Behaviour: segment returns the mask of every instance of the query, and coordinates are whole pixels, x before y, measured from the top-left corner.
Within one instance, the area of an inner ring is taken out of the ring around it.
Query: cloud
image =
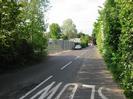
[[[105,0],[51,0],[52,6],[52,7],[48,12],[48,21],[50,24],[54,22],[59,23],[59,25],[62,25],[63,21],[68,18],[71,18],[74,22],[76,25],[78,30],[83,32],[91,34],[92,32],[93,24],[97,18],[98,16],[98,6],[102,6],[102,5]]]

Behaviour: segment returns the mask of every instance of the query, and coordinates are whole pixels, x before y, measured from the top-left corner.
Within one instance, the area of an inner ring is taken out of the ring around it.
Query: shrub
[[[100,11],[100,16],[97,21],[94,25],[93,35],[95,38],[99,49],[100,49],[109,68],[112,72],[115,78],[119,83],[124,90],[125,90],[125,94],[129,99],[133,99],[133,23],[132,17],[133,19],[133,1],[131,0],[106,0],[104,8]],[[103,38],[101,38],[101,35],[103,35]]]

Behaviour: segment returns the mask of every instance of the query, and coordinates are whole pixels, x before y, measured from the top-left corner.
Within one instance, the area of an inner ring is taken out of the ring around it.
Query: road
[[[80,50],[75,50],[62,52],[55,54],[50,55],[49,57],[39,64],[29,67],[23,70],[18,72],[5,74],[0,76],[0,99],[125,99],[124,95],[121,93],[123,92],[113,80],[111,73],[107,70],[105,63],[95,47],[88,47],[88,48]]]

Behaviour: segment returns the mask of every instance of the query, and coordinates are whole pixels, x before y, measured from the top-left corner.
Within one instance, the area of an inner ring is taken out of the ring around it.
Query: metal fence
[[[73,48],[75,44],[74,42],[66,40],[49,40],[48,45],[48,53],[55,53],[66,50],[70,50],[73,49]]]

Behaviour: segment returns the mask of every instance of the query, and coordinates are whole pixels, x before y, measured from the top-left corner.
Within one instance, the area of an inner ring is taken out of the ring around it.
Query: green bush
[[[41,1],[32,0],[31,2],[21,1],[17,2],[14,0],[3,0],[1,1],[0,2],[0,60],[1,66],[0,64],[0,69],[7,68],[15,68],[12,66],[15,66],[17,64],[24,64],[28,61],[33,59],[36,55],[37,56],[35,52],[36,50],[40,53],[39,54],[38,56],[43,55],[45,54],[46,56],[47,41],[46,37],[43,35],[45,28],[44,17],[42,12],[42,8],[43,4],[45,4],[46,1],[40,0]]]
[[[123,70],[120,77],[121,79],[121,84],[125,90],[125,94],[131,99],[133,99],[133,9],[132,11],[133,7],[133,1],[129,0],[125,0],[121,1],[122,0],[117,0],[118,4],[122,4],[120,5],[120,9],[121,11],[119,15],[121,26],[122,24],[122,32],[120,36],[119,46],[119,50],[120,60],[118,65],[123,69]]]
[[[97,21],[94,25],[93,36],[96,40],[98,47],[101,51],[103,55],[105,60],[107,63],[108,67],[112,72],[114,76],[114,78],[118,81],[121,86],[125,91],[125,95],[130,99],[133,99],[133,9],[133,1],[131,0],[106,0],[104,8],[99,11],[100,16]],[[103,35],[103,38],[100,36]]]
[[[88,46],[89,40],[89,36],[87,35],[82,35],[80,39],[82,48],[84,48]]]

